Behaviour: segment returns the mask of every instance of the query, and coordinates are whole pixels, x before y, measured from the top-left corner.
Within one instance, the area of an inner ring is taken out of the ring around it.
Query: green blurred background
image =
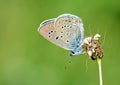
[[[37,28],[38,28],[40,23],[44,20],[52,18],[64,13],[71,13],[76,15],[82,18],[84,24],[85,32],[85,36],[89,36],[91,32],[94,34],[98,33],[102,35],[100,39],[102,43],[105,35],[105,42],[102,47],[105,55],[102,62],[103,70],[103,79],[104,85],[119,85],[120,83],[120,37],[120,0],[0,0],[0,85],[99,85],[98,69],[96,61],[89,60],[87,55],[78,55],[75,57],[71,58],[71,64],[67,65],[67,70],[64,69],[66,63],[69,59],[69,52],[61,48],[56,46],[45,39],[37,32]],[[87,67],[86,64],[86,59],[87,61]]]

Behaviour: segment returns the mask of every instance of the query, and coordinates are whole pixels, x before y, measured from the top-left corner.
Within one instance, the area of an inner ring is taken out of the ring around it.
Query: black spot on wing
[[[72,26],[69,27],[72,28]]]
[[[57,32],[52,30],[48,33],[49,35],[52,34],[53,32]]]
[[[67,44],[69,41],[70,40],[67,40]]]
[[[59,37],[57,35],[56,39],[57,41]]]
[[[66,25],[63,27],[66,28]]]
[[[67,25],[67,29],[69,26],[70,25]]]

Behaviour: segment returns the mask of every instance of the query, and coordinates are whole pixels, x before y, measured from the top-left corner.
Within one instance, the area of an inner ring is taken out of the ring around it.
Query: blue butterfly
[[[63,14],[61,15],[56,18],[46,20],[41,23],[38,29],[38,32],[45,38],[49,41],[55,44],[56,45],[61,47],[67,50],[70,50],[71,53],[70,54],[71,56],[79,54],[83,53],[82,52],[82,44],[84,36],[84,30],[82,20],[78,17],[74,15],[70,14]]]

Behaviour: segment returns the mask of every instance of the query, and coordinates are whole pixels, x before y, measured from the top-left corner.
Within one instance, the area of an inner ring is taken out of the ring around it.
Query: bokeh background
[[[120,85],[120,0],[0,0],[0,85],[99,85],[98,69],[97,62],[88,59],[88,55],[78,55],[70,59],[71,63],[67,65],[67,69],[64,68],[66,63],[69,59],[69,51],[63,49],[49,42],[45,39],[37,32],[37,28],[38,28],[40,23],[44,20],[52,18],[64,13],[69,13],[74,14],[82,18],[84,24],[85,32],[85,36],[90,36],[90,33],[94,34],[98,33],[102,35],[100,39],[101,43],[103,42],[105,36],[105,41],[102,47],[104,51],[104,57],[102,61],[103,79],[104,85]],[[87,65],[85,64],[87,59]]]

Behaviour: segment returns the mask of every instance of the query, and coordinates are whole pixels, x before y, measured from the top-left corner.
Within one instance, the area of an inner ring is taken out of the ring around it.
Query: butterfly
[[[76,55],[81,54],[83,53],[82,48],[82,44],[84,36],[84,31],[83,24],[81,19],[75,15],[71,14],[63,14],[61,15],[60,15],[56,18],[49,19],[42,22],[39,27],[38,30],[38,31],[44,38],[58,46],[65,49],[70,51],[70,56],[72,56]]]

